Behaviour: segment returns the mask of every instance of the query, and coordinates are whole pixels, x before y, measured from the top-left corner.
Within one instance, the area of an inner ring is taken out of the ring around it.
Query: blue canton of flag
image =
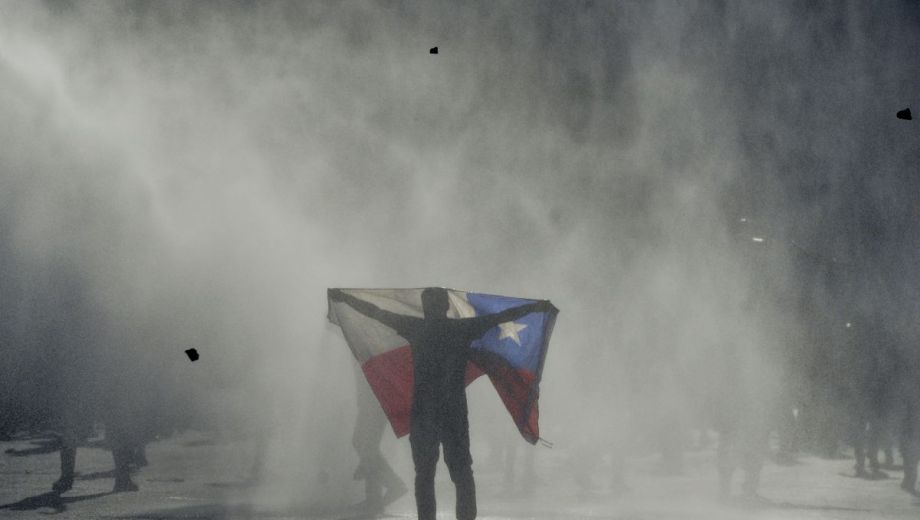
[[[541,371],[541,363],[544,351],[544,333],[548,317],[547,313],[531,313],[517,320],[503,324],[487,332],[483,337],[472,344],[473,348],[496,353],[508,361],[513,368],[527,370],[536,375]],[[467,299],[478,315],[495,314],[510,308],[530,303],[532,300],[474,293],[467,293]]]

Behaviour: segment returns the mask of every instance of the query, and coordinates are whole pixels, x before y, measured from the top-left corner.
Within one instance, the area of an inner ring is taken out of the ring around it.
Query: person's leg
[[[113,492],[137,491],[139,486],[131,480],[130,467],[137,445],[132,434],[130,426],[125,417],[110,417],[106,425],[106,436],[110,443],[114,465],[115,480]]]
[[[866,445],[865,441],[866,433],[866,422],[860,417],[855,417],[851,422],[849,430],[849,440],[854,449],[855,463],[854,469],[857,476],[863,477],[868,476],[866,469]]]
[[[435,471],[439,455],[439,443],[436,429],[430,421],[414,420],[410,431],[410,443],[415,470],[415,493],[419,520],[436,520],[436,502],[434,484]]]
[[[473,458],[470,454],[470,427],[465,403],[461,403],[443,412],[447,412],[440,416],[440,433],[441,443],[444,447],[444,460],[457,492],[457,520],[473,520],[476,516],[476,485],[473,479]]]
[[[407,488],[404,482],[396,473],[386,460],[381,456],[378,474],[378,481],[386,491],[382,498],[383,505],[387,505],[395,501],[401,497],[407,492]]]
[[[53,491],[57,493],[62,493],[71,489],[74,481],[75,469],[76,447],[74,443],[69,442],[65,439],[62,439],[62,445],[60,451],[60,462],[61,472],[58,480],[52,486]]]
[[[725,470],[720,468],[720,472],[725,471],[722,484],[723,498],[727,498],[726,489],[730,485],[730,481],[735,469],[741,467],[743,474],[743,480],[741,485],[742,497],[746,500],[760,500],[758,493],[763,462],[767,450],[770,431],[769,418],[764,414],[759,414],[754,402],[752,411],[743,415],[739,421],[732,425],[727,436],[730,463],[724,463]]]
[[[757,497],[768,436],[766,432],[755,432],[749,432],[749,437],[742,440],[744,444],[742,460],[744,475],[744,481],[742,484],[742,492],[744,496],[750,498]]]
[[[879,458],[880,441],[879,422],[879,417],[873,416],[869,423],[865,438],[866,442],[866,448],[869,467],[874,478],[885,477],[884,473],[881,472]]]
[[[62,431],[60,438],[60,464],[61,472],[59,478],[52,486],[53,492],[62,493],[72,489],[75,473],[75,464],[77,447],[90,436],[92,429],[92,423],[77,403],[69,402],[64,409],[61,427]]]
[[[373,510],[383,511],[383,485],[379,473],[378,466],[370,469],[365,475],[365,505]]]
[[[441,438],[444,449],[444,458],[456,490],[456,516],[458,520],[473,520],[477,514],[475,487],[472,468],[472,460],[470,449],[468,420],[465,413],[450,414],[442,427]]]
[[[367,415],[366,427],[368,431],[366,439],[366,452],[370,459],[371,464],[370,477],[365,484],[373,487],[370,491],[377,494],[380,498],[381,507],[391,503],[403,496],[407,491],[406,485],[389,464],[380,449],[387,422],[386,416],[375,400],[371,411]]]
[[[120,492],[137,491],[139,486],[131,480],[129,465],[132,459],[132,452],[135,447],[115,445],[112,449],[113,460],[115,467],[115,480],[113,492]]]
[[[892,469],[895,464],[894,453],[894,438],[892,422],[892,418],[890,413],[886,413],[880,423],[879,436],[880,451],[882,452],[883,456],[881,467],[888,469]]]

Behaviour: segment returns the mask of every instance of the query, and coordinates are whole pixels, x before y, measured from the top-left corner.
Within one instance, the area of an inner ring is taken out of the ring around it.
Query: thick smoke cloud
[[[444,286],[553,300],[562,310],[546,367],[542,404],[544,433],[559,445],[589,444],[608,435],[651,438],[678,423],[694,424],[708,399],[726,389],[709,384],[726,369],[743,375],[736,381],[769,408],[813,335],[843,334],[832,316],[885,314],[897,338],[910,338],[917,299],[911,265],[919,136],[893,113],[915,102],[919,11],[909,4],[763,2],[511,3],[58,2],[7,2],[0,9],[0,236],[4,392],[35,416],[59,406],[54,397],[73,388],[104,396],[107,384],[156,389],[155,412],[198,427],[237,428],[272,438],[269,462],[280,474],[300,476],[312,499],[347,488],[353,456],[346,441],[354,397],[353,367],[343,342],[325,323],[325,287]],[[497,406],[494,396],[477,392],[472,406]],[[192,366],[181,352],[191,346],[203,356]]]

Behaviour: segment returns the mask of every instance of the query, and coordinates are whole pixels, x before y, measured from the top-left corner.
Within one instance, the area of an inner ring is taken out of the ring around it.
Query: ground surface
[[[629,461],[628,490],[625,494],[610,493],[603,462],[595,473],[596,489],[587,493],[579,489],[565,471],[566,453],[558,448],[541,451],[535,465],[542,481],[530,496],[504,487],[501,469],[477,458],[476,471],[481,519],[523,518],[550,519],[603,518],[631,520],[654,519],[808,519],[914,519],[920,516],[920,500],[899,490],[900,471],[891,471],[888,480],[868,481],[845,476],[851,469],[852,461],[801,457],[797,465],[783,466],[768,463],[764,471],[761,503],[719,502],[714,495],[716,477],[711,449],[688,454],[686,468],[680,476],[663,476],[656,472],[654,457]],[[211,461],[233,447],[231,443],[201,442],[188,434],[149,445],[148,454],[151,464],[135,475],[141,491],[134,493],[111,494],[111,455],[102,449],[81,449],[77,468],[82,472],[73,489],[59,497],[46,493],[57,476],[57,453],[44,449],[40,439],[20,439],[0,443],[0,508],[1,518],[32,518],[45,514],[62,519],[119,518],[129,519],[232,518],[278,519],[285,518],[329,519],[360,518],[358,514],[341,507],[310,505],[281,505],[271,498],[271,490],[244,483],[242,467],[217,469]],[[439,467],[439,518],[452,518],[453,495],[443,465]],[[414,501],[407,495],[390,506],[385,517],[413,518]],[[399,471],[405,476],[406,466],[400,466]]]

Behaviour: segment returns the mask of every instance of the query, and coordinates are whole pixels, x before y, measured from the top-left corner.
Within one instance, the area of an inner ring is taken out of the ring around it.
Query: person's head
[[[423,310],[426,318],[441,318],[446,317],[449,306],[448,294],[446,289],[438,287],[430,287],[423,290],[421,295]]]

